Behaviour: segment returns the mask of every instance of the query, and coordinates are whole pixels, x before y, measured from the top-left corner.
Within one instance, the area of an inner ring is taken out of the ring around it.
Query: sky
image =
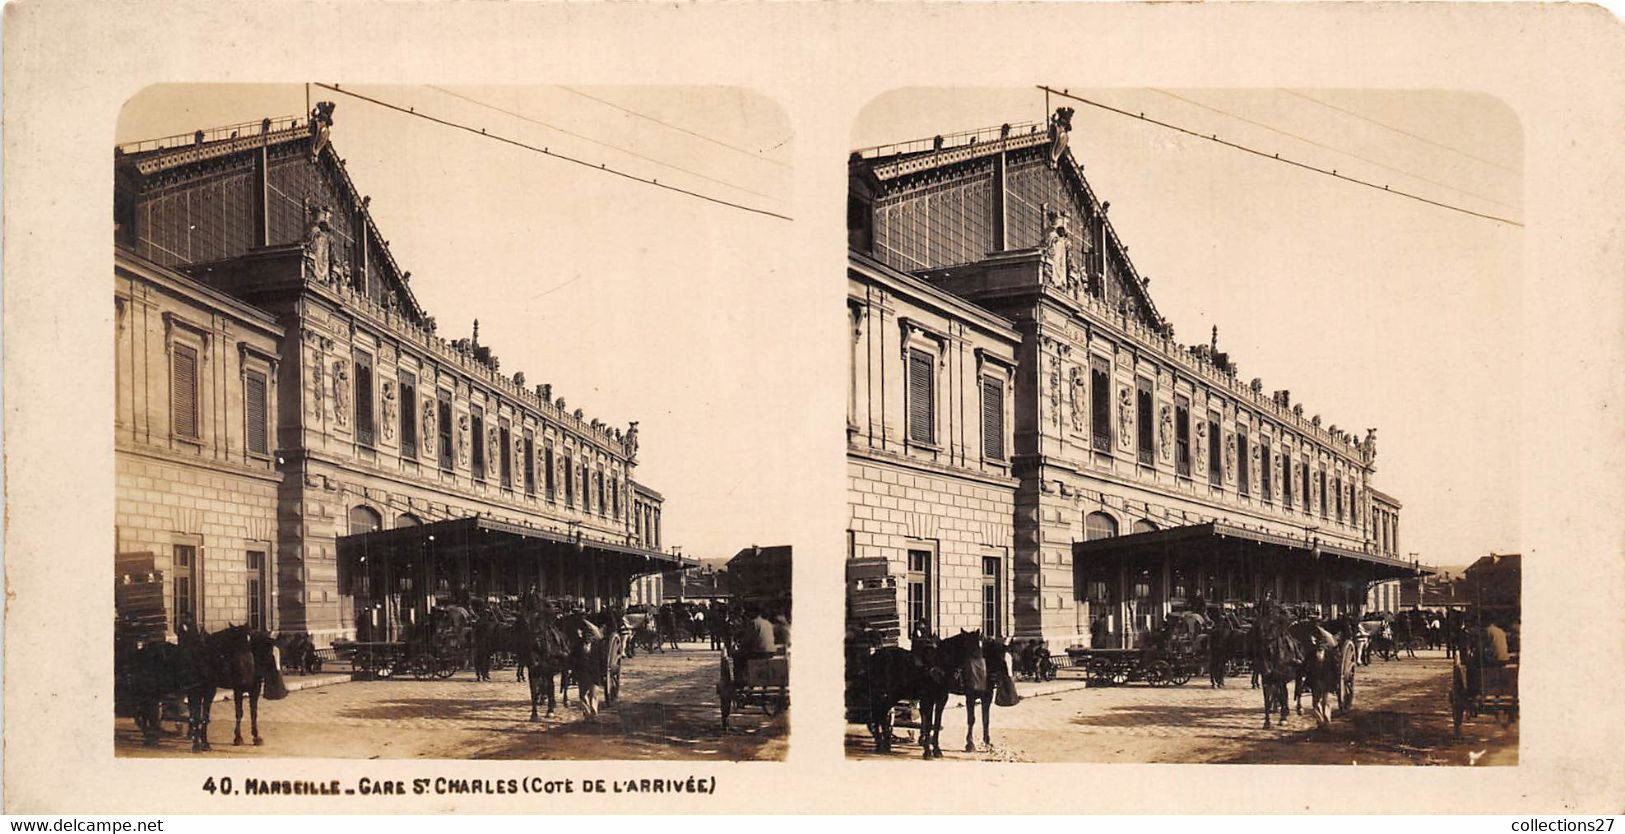
[[[761,345],[798,340],[797,325],[760,312],[781,306],[782,256],[792,223],[670,192],[456,130],[325,89],[311,88],[309,101],[336,101],[331,138],[397,260],[413,276],[412,289],[445,338],[467,337],[478,317],[481,343],[492,346],[505,373],[524,371],[528,384],[552,383],[555,395],[616,427],[639,420],[640,448],[636,479],[664,494],[664,544],[695,558],[724,558],[747,546],[783,544],[797,502],[772,459],[786,432],[825,432],[817,417],[795,407],[795,382]],[[787,215],[792,195],[791,123],[773,101],[735,88],[390,87],[345,85],[345,89],[674,186]],[[115,140],[123,143],[308,112],[305,86],[193,86],[149,87],[126,103]]]
[[[1075,107],[1070,145],[1140,273],[1151,278],[1150,295],[1184,344],[1206,343],[1214,325],[1244,380],[1261,377],[1266,391],[1288,388],[1309,414],[1359,434],[1378,428],[1375,486],[1402,501],[1399,550],[1434,565],[1464,565],[1487,553],[1520,551],[1519,425],[1523,230],[1313,173],[1082,103],[1052,97],[1049,107]],[[1100,103],[1291,159],[1516,222],[1522,222],[1522,129],[1514,113],[1492,97],[1456,92],[1256,89],[1172,90],[1134,89],[1091,90],[1060,87]],[[1037,89],[897,89],[866,105],[851,133],[852,149],[1047,118],[1045,93]]]

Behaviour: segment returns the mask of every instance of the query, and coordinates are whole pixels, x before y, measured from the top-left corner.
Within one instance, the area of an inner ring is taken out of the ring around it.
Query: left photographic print
[[[113,160],[115,387],[114,752],[121,757],[260,756],[264,757],[783,760],[788,749],[791,500],[769,480],[795,404],[751,401],[740,381],[772,375],[775,316],[732,316],[719,339],[718,310],[772,310],[772,271],[791,228],[791,123],[776,103],[745,90],[720,87],[363,87],[311,85],[164,85],[141,90],[118,114]]]

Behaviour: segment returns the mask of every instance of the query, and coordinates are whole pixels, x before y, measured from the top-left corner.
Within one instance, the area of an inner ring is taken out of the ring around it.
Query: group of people
[[[672,602],[662,605],[654,612],[653,620],[659,636],[659,643],[677,649],[681,639],[697,640],[708,639],[710,649],[720,651],[731,647],[738,651],[772,653],[788,647],[790,626],[786,612],[755,603],[731,604],[719,599],[703,603]]]

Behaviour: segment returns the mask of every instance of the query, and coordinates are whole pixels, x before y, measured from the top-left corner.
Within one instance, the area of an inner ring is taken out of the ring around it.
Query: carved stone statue
[[[1049,380],[1050,386],[1050,398],[1054,421],[1057,428],[1061,427],[1063,419],[1062,415],[1063,401],[1061,388],[1062,384],[1062,361],[1059,355],[1052,357],[1052,366]]]
[[[1069,252],[1068,247],[1071,237],[1066,214],[1045,203],[1042,208],[1044,215],[1044,227],[1042,244],[1042,257],[1045,267],[1042,278],[1045,284],[1067,284],[1073,273],[1069,265]]]
[[[1059,107],[1051,117],[1049,122],[1050,150],[1050,165],[1055,166],[1068,147],[1072,117],[1075,111],[1070,107]]]
[[[318,349],[315,360],[311,363],[312,385],[312,392],[311,401],[313,416],[319,418],[323,416],[324,372],[320,352]]]
[[[469,440],[470,426],[469,415],[460,413],[457,417],[457,458],[459,465],[465,465],[469,462],[470,449]]]
[[[342,426],[347,424],[348,400],[348,386],[349,380],[347,364],[343,359],[335,361],[333,365],[332,383],[333,393],[333,409],[335,418],[338,424]]]
[[[1130,388],[1124,386],[1119,388],[1118,400],[1119,412],[1119,440],[1121,448],[1126,449],[1132,448],[1134,431],[1133,394]]]
[[[391,380],[384,380],[381,386],[382,412],[382,434],[385,439],[393,439],[396,416],[396,394],[394,384]]]
[[[333,257],[332,246],[331,211],[328,206],[314,204],[307,199],[305,205],[307,221],[303,242],[303,257],[307,274],[316,282],[326,284],[332,280],[332,265]]]
[[[1224,439],[1225,445],[1225,456],[1226,480],[1233,480],[1235,471],[1237,446],[1236,441],[1236,436],[1232,433],[1227,432]]]
[[[1086,399],[1086,374],[1081,366],[1073,365],[1070,370],[1069,402],[1073,429],[1082,434],[1085,430],[1086,410],[1084,406]]]
[[[1207,433],[1207,424],[1205,420],[1196,420],[1195,431],[1196,439],[1194,455],[1197,461],[1202,460],[1205,456]]]
[[[636,460],[638,449],[638,421],[630,421],[624,439],[624,446],[626,455],[629,460]]]
[[[1160,451],[1162,459],[1166,462],[1171,459],[1173,430],[1171,410],[1169,406],[1165,404],[1160,407],[1159,421],[1160,425]]]
[[[420,443],[426,455],[433,456],[436,440],[436,413],[435,409],[436,403],[434,399],[425,397],[422,402],[422,435],[420,439]]]
[[[1368,428],[1364,439],[1360,445],[1360,449],[1363,454],[1369,457],[1374,457],[1376,453],[1376,448],[1375,441],[1377,430],[1376,428]]]
[[[500,460],[501,448],[499,440],[499,434],[497,426],[490,426],[487,431],[487,443],[488,449],[487,468],[495,468]]]

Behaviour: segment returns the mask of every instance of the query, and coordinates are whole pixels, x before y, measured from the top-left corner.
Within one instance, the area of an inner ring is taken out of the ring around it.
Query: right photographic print
[[[1499,766],[1517,765],[1521,581],[1519,477],[1524,226],[1522,128],[1515,113],[1490,95],[1437,90],[1089,88],[1054,84],[1020,88],[896,89],[867,104],[854,126],[848,173],[848,345],[845,755],[857,759],[944,758],[987,761]]]

